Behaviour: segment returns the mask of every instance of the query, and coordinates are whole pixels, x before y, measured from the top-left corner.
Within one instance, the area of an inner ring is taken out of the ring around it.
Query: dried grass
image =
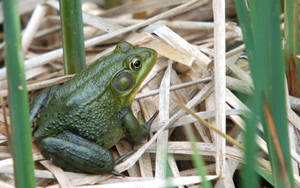
[[[126,171],[126,176],[118,177],[111,175],[95,175],[66,172],[42,157],[38,149],[34,147],[34,159],[36,163],[35,173],[38,187],[113,187],[117,186],[128,187],[159,187],[169,185],[181,187],[193,187],[202,181],[191,163],[192,149],[181,126],[191,126],[198,140],[196,144],[200,154],[204,156],[208,173],[207,180],[214,180],[216,186],[233,186],[233,176],[243,160],[243,155],[241,150],[231,145],[200,124],[196,119],[180,110],[174,101],[180,101],[197,112],[200,117],[207,119],[221,130],[241,142],[241,130],[245,126],[240,113],[249,108],[238,99],[233,91],[250,94],[252,83],[248,70],[247,61],[236,61],[244,50],[244,45],[235,46],[225,54],[224,47],[217,48],[217,59],[214,58],[214,45],[219,46],[218,41],[226,40],[227,44],[234,44],[241,40],[240,28],[233,22],[221,23],[225,21],[216,19],[217,23],[200,21],[212,19],[210,1],[205,0],[175,1],[163,0],[158,2],[145,0],[132,5],[123,5],[131,8],[125,9],[120,7],[106,12],[92,3],[85,3],[83,18],[85,25],[85,36],[89,37],[85,42],[87,53],[87,62],[90,63],[114,48],[116,42],[125,40],[137,45],[153,48],[158,52],[159,56],[157,63],[143,84],[132,106],[135,113],[141,111],[147,120],[158,108],[160,112],[159,119],[151,126],[151,138],[142,145],[133,147],[123,139],[112,152],[118,156],[135,149],[135,153],[114,168],[120,172]],[[23,45],[26,50],[26,74],[30,96],[34,96],[41,89],[64,82],[73,76],[63,76],[62,69],[62,53],[57,12],[58,5],[56,1],[47,1],[43,4],[32,5],[33,0],[26,0],[34,14],[30,18],[28,13],[21,16],[25,27]],[[7,106],[0,110],[0,187],[13,187],[13,174],[12,160],[7,143],[7,130],[4,123],[3,110],[8,111]],[[300,161],[300,156],[298,152],[300,123],[299,117],[294,110],[300,111],[300,99],[293,97],[287,97],[288,104],[288,116],[291,136],[290,141],[294,170],[297,175]],[[0,97],[7,99],[6,69],[2,67],[0,71]],[[163,179],[167,161],[174,177],[167,181]],[[134,19],[131,13],[135,13],[144,10],[149,18],[141,19]],[[267,153],[266,143],[261,137],[257,136],[257,142],[262,152]],[[215,68],[225,70],[225,56],[226,58],[227,76],[217,69],[213,76],[213,63],[218,64]],[[213,28],[221,26],[219,32],[226,28],[222,35],[217,34],[214,39]],[[145,9],[138,9],[144,6],[145,1],[150,3]],[[229,1],[226,6],[230,7],[233,3]],[[268,158],[264,158],[266,164],[269,164]],[[214,87],[214,83],[221,83]],[[3,42],[0,49],[3,51]],[[166,155],[166,150],[170,155]]]

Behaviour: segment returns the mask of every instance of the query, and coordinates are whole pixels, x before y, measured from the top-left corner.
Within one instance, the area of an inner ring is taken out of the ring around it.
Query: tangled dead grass
[[[241,32],[233,16],[235,15],[233,1],[228,1],[226,5],[227,11],[226,31],[223,36],[218,35],[214,37],[214,28],[216,23],[212,22],[212,8],[211,1],[205,0],[177,0],[173,1],[165,0],[157,0],[149,1],[144,0],[135,2],[128,2],[118,7],[105,11],[92,1],[83,1],[83,15],[86,52],[88,65],[92,63],[104,54],[112,50],[117,43],[124,40],[136,45],[148,47],[156,50],[159,55],[157,63],[143,84],[132,106],[134,113],[142,112],[145,119],[149,119],[156,110],[160,110],[159,117],[152,126],[150,139],[143,144],[134,147],[123,139],[112,150],[113,154],[117,157],[135,149],[134,154],[129,157],[115,167],[118,172],[125,172],[123,178],[110,175],[95,175],[66,172],[54,165],[40,154],[39,150],[34,146],[35,175],[38,187],[113,187],[117,186],[130,187],[160,187],[168,184],[180,187],[198,187],[201,180],[192,164],[192,148],[183,126],[190,126],[197,140],[196,147],[205,160],[208,180],[214,180],[216,186],[234,186],[233,178],[243,159],[242,151],[229,143],[225,143],[224,139],[205,127],[190,115],[186,115],[178,107],[176,100],[185,104],[203,118],[208,120],[222,131],[241,142],[241,133],[244,123],[240,113],[249,108],[236,96],[237,92],[247,94],[251,93],[252,81],[249,75],[247,60],[239,58],[244,51],[244,46],[241,42]],[[25,54],[26,76],[31,99],[42,89],[55,84],[61,84],[74,75],[63,75],[60,23],[57,11],[59,2],[52,0],[42,2],[30,0],[26,0],[21,3],[26,8],[21,9],[22,21],[24,27],[23,38],[23,46]],[[4,122],[9,122],[7,103],[7,85],[5,68],[1,67],[0,72],[0,97],[3,98],[0,120],[0,187],[13,187],[13,171],[12,160],[7,142],[7,127]],[[300,128],[299,118],[293,110],[299,111],[300,105],[299,98],[288,97],[289,104],[288,115],[290,125],[291,145],[294,165],[299,166],[300,157],[296,150],[298,136],[294,130]],[[215,53],[214,46],[220,40],[226,40],[226,86],[221,84],[224,89],[217,91],[213,83],[222,82],[225,77],[214,76],[213,66]],[[224,122],[219,124],[216,120],[216,110],[220,104],[224,104],[226,119],[226,127]],[[263,154],[268,152],[265,141],[258,135],[257,141]],[[166,163],[173,177],[166,182],[163,178],[166,174]],[[265,158],[264,163],[269,166],[269,161]],[[0,48],[3,53],[3,41]]]

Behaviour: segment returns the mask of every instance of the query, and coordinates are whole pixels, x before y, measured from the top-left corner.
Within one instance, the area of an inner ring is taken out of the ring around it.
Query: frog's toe
[[[100,146],[95,147],[87,147],[83,145],[79,145],[68,141],[53,137],[49,137],[40,141],[39,146],[42,153],[47,159],[52,159],[55,164],[61,167],[66,170],[78,172],[93,173],[97,174],[110,173],[113,171],[114,164],[114,160],[112,156],[108,150]]]
[[[114,170],[112,172],[113,175],[118,176],[123,176],[124,178],[125,174],[124,176],[123,174],[118,172]]]
[[[134,151],[130,151],[126,153],[121,156],[117,159],[115,160],[115,164],[117,164],[121,162],[123,160],[129,156],[134,153]]]
[[[145,124],[145,126],[146,126],[149,131],[150,129],[150,127],[155,119],[159,113],[159,110],[157,110],[152,116]]]

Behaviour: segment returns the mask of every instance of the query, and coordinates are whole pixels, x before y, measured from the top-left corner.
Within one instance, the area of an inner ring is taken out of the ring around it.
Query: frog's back
[[[119,62],[123,61],[125,57],[121,54],[111,53],[101,58],[96,62],[64,84],[60,86],[50,94],[47,104],[42,109],[36,123],[38,127],[33,136],[38,139],[48,136],[55,135],[64,130],[69,129],[90,140],[101,142],[101,138],[102,132],[109,136],[109,129],[114,130],[121,137],[122,135],[120,121],[118,118],[118,112],[120,109],[118,98],[113,96],[109,86],[114,75],[121,70],[122,66]],[[105,127],[109,125],[114,126],[110,128]]]
[[[63,117],[59,119],[64,119],[65,122],[68,122],[67,129],[76,134],[107,148],[111,147],[121,139],[124,135],[123,129],[121,123],[119,116],[119,111],[120,107],[118,98],[114,97],[112,92],[108,89],[100,98],[95,101],[84,106],[79,106],[76,108],[71,108],[72,110],[67,113],[62,114]]]
[[[111,63],[116,62],[123,61],[124,57],[120,54],[110,54],[100,59],[95,63],[91,65],[86,69],[67,82],[63,85],[61,87],[56,94],[58,98],[61,97],[67,99],[63,102],[68,106],[75,105],[79,105],[83,106],[87,104],[92,102],[103,95],[106,91],[110,84],[113,77],[122,67],[120,63]]]

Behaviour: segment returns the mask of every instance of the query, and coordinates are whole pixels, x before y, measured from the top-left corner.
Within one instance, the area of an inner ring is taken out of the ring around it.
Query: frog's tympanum
[[[139,87],[154,65],[158,54],[154,50],[142,47],[136,47],[126,42],[122,42],[110,53],[102,57],[96,62],[62,85],[53,86],[46,89],[33,101],[30,119],[34,128],[33,135],[43,155],[48,159],[52,159],[54,163],[66,170],[78,172],[95,173],[109,173],[113,172],[114,164],[114,159],[108,149],[117,143],[121,138],[126,137],[133,143],[137,143],[146,139],[149,133],[150,126],[156,115],[155,115],[147,122],[143,124],[135,118],[130,108]]]

